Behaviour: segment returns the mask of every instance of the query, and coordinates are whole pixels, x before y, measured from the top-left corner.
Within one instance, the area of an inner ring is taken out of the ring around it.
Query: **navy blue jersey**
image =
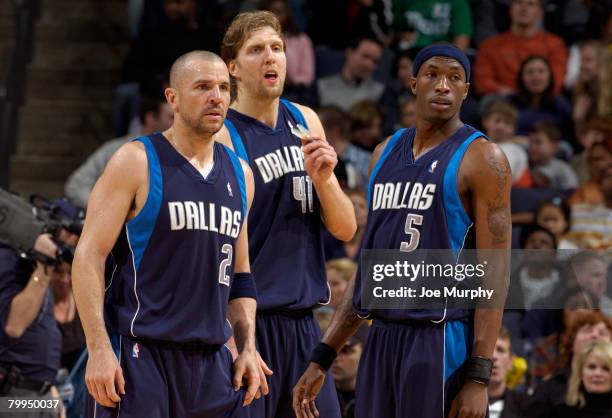
[[[325,272],[320,204],[311,181],[305,170],[300,139],[291,133],[289,124],[295,125],[306,123],[299,110],[291,103],[281,99],[276,127],[272,128],[257,120],[231,109],[227,112],[226,125],[231,136],[234,149],[239,156],[248,162],[254,173],[255,194],[250,213],[250,221],[248,226],[250,262],[257,286],[259,310],[277,309],[282,310],[298,310],[310,308],[317,303],[329,299]]]
[[[112,252],[115,265],[107,284],[106,315],[111,331],[127,336],[177,342],[199,342],[211,344],[222,344],[231,336],[231,330],[226,318],[229,291],[233,274],[236,243],[246,211],[246,191],[243,171],[238,158],[230,149],[218,143],[214,143],[214,166],[206,178],[170,144],[162,134],[137,138],[145,144],[149,170],[149,191],[145,205],[135,218],[127,222]]]
[[[371,173],[368,191],[368,218],[362,249],[395,249],[405,251],[420,249],[453,250],[456,256],[465,247],[473,246],[473,221],[464,210],[457,188],[457,175],[461,161],[469,145],[476,139],[485,135],[466,124],[444,141],[414,161],[412,149],[416,128],[400,130],[390,139]],[[467,317],[469,312],[462,310],[398,310],[379,310],[368,312],[361,309],[361,280],[357,280],[354,296],[354,307],[360,315],[370,313],[379,318],[390,320],[417,319],[437,321]],[[361,278],[359,269],[357,278]]]

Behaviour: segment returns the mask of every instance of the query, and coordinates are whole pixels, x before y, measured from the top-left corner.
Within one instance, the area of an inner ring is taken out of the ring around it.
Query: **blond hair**
[[[568,389],[566,397],[566,403],[571,406],[576,406],[580,408],[584,407],[586,402],[582,381],[582,370],[587,357],[592,353],[596,354],[607,363],[608,367],[612,368],[612,343],[607,341],[599,340],[588,343],[585,347],[584,347],[574,357],[572,363],[572,371],[568,386]]]
[[[350,280],[355,273],[357,266],[356,262],[349,258],[340,258],[331,260],[326,263],[326,269],[330,269],[338,271],[342,277],[346,282],[350,281]]]
[[[271,27],[282,39],[282,28],[277,18],[273,13],[266,11],[254,11],[250,12],[244,12],[239,14],[233,19],[224,36],[221,47],[221,57],[228,65],[231,60],[235,59],[240,49],[253,32],[266,27]]]

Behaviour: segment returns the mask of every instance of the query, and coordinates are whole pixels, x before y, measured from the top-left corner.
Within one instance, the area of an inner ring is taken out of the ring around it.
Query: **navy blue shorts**
[[[125,394],[116,408],[106,408],[96,403],[89,410],[88,417],[101,418],[143,418],[195,418],[248,417],[248,409],[242,407],[245,392],[242,389],[236,392],[232,386],[232,356],[228,348],[223,345],[219,348],[200,345],[178,345],[139,340],[124,336],[119,338],[120,363],[125,381]]]
[[[281,314],[263,313],[257,313],[256,326],[258,349],[263,359],[274,372],[268,379],[270,391],[269,395],[254,401],[251,407],[251,418],[294,418],[294,414],[292,406],[292,390],[308,365],[312,349],[320,342],[321,332],[317,322],[313,317],[312,311],[300,316],[292,317]],[[321,418],[341,418],[338,399],[331,374],[329,372],[316,402]]]
[[[359,365],[356,390],[355,418],[404,418],[408,416],[412,418],[445,418],[449,411],[451,403],[462,387],[462,367],[472,349],[472,337],[468,324],[460,321],[451,321],[439,324],[428,322],[409,324],[386,323],[375,320],[368,337]]]

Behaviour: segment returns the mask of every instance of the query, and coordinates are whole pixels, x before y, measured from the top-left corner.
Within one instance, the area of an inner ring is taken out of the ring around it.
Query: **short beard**
[[[220,130],[224,123],[220,123],[218,127],[214,127],[208,126],[199,119],[196,119],[183,116],[182,118],[185,126],[189,128],[199,136],[207,136],[216,134]]]

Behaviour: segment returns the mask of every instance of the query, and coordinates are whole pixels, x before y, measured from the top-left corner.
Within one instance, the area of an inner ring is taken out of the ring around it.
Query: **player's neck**
[[[213,134],[204,136],[184,127],[180,124],[175,123],[173,126],[163,133],[172,146],[186,159],[194,165],[197,169],[201,169],[211,162],[213,158],[214,142]]]
[[[415,156],[419,155],[421,150],[428,149],[444,141],[464,125],[458,117],[439,123],[434,123],[423,119],[417,120],[415,138],[413,142],[413,152]]]
[[[273,98],[269,98],[255,97],[244,92],[241,90],[238,98],[234,102],[231,107],[235,110],[239,112],[255,119],[275,129],[277,123],[280,99],[279,97]]]

